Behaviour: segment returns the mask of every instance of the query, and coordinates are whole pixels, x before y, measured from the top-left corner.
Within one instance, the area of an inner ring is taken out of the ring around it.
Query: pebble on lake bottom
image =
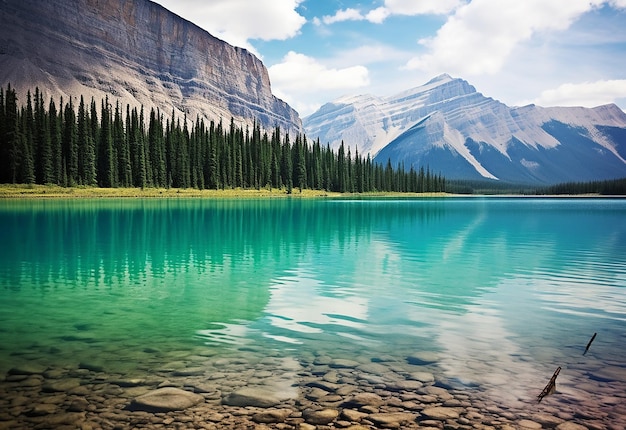
[[[516,404],[505,404],[487,391],[465,387],[453,388],[448,380],[438,375],[434,353],[415,353],[402,360],[360,357],[356,360],[333,358],[329,351],[299,360],[265,356],[263,351],[249,351],[244,359],[241,354],[231,357],[182,353],[168,364],[126,373],[105,373],[111,370],[89,362],[82,362],[78,365],[49,367],[36,362],[26,362],[9,370],[0,385],[0,430],[18,428],[141,429],[244,429],[319,430],[337,428],[357,430],[386,428],[423,429],[571,430],[612,430],[626,427],[626,394],[619,386],[586,380],[581,382],[596,390],[598,403],[575,398],[569,391],[548,397],[537,405],[534,391]],[[585,378],[582,372],[569,377]]]

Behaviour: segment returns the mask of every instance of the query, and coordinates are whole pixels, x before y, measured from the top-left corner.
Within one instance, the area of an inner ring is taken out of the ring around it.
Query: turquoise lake
[[[213,200],[200,199],[0,200],[0,375],[23,362],[62,367],[84,362],[97,363],[109,372],[126,375],[147,374],[187,354],[226,357],[262,351],[296,360],[321,354],[335,358],[403,359],[417,352],[427,352],[435,358],[430,368],[435,376],[447,384],[501,399],[502,403],[534,402],[557,366],[561,366],[560,387],[569,397],[593,397],[595,389],[626,393],[626,199],[477,198],[448,198],[440,199],[316,199]],[[585,357],[583,351],[594,332],[598,334]]]

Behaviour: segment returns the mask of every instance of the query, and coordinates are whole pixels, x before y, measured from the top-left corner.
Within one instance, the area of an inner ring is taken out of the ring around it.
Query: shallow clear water
[[[558,365],[564,368],[560,378],[573,396],[587,377],[625,392],[626,342],[626,199],[451,198],[447,199],[365,200],[0,200],[0,372],[29,361],[54,366],[70,366],[82,361],[103,363],[107,371],[123,374],[139,369],[145,373],[188,353],[228,354],[262,350],[293,359],[323,355],[339,358],[365,357],[404,360],[413,352],[435,352],[437,378],[452,385],[497,395],[505,400],[534,399]],[[586,356],[581,356],[588,341],[595,332],[599,333]],[[597,376],[599,368],[613,371]],[[568,366],[575,370],[575,376],[568,376]]]

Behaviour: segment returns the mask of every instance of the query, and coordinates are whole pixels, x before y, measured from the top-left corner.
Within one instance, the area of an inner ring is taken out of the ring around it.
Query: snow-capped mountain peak
[[[626,114],[613,104],[594,108],[545,108],[532,105],[511,108],[496,100],[484,96],[464,80],[441,74],[423,85],[388,97],[370,95],[346,96],[325,105],[316,112],[303,120],[306,133],[336,148],[343,140],[347,146],[358,147],[359,153],[369,153],[381,161],[404,162],[406,167],[428,165],[448,177],[501,179],[518,182],[550,182],[612,178],[626,175]]]

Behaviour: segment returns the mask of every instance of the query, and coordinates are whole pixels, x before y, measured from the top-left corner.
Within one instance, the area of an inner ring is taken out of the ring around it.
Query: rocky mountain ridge
[[[186,114],[192,121],[197,116],[212,120],[229,122],[233,116],[238,124],[251,124],[255,119],[265,128],[279,126],[285,130],[301,132],[301,121],[296,111],[272,94],[267,69],[259,59],[244,49],[231,46],[157,4],[147,0],[2,0],[0,11],[0,82],[9,83],[21,94],[38,87],[48,97],[68,99],[82,95],[100,100],[107,94],[111,100],[134,106],[143,105],[145,109],[158,108],[168,117],[173,110],[178,117]]]
[[[389,97],[364,96],[344,97],[327,104],[303,120],[307,135],[336,146],[343,140],[345,144],[353,147],[357,144],[360,153],[370,152],[380,162],[404,163],[405,167],[428,166],[450,178],[467,179],[491,179],[529,183],[546,183],[608,179],[626,176],[626,114],[614,104],[595,108],[563,107],[542,108],[538,106],[510,107],[496,100],[484,96],[464,80],[441,75],[423,85]]]

